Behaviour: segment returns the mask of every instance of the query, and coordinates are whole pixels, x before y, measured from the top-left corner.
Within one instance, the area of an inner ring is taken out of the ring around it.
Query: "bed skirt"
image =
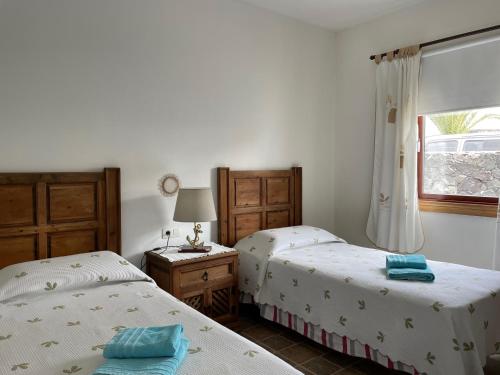
[[[341,336],[333,332],[328,332],[321,328],[321,326],[304,321],[300,316],[289,313],[278,308],[278,307],[266,304],[255,304],[252,296],[245,293],[241,293],[239,302],[259,305],[260,311],[260,315],[269,320],[283,325],[312,340],[336,351],[346,354],[371,360],[387,368],[406,372],[415,375],[419,375],[419,373],[414,367],[398,361],[392,361],[388,356],[381,354],[378,350],[371,347],[356,340],[353,340],[346,336]]]

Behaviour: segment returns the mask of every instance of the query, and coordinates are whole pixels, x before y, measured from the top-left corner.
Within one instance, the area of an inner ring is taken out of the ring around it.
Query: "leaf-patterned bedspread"
[[[97,252],[18,264],[0,270],[0,374],[34,374],[38,375],[73,374],[90,374],[103,362],[102,351],[106,342],[117,332],[125,327],[154,326],[182,323],[190,343],[189,353],[178,373],[183,374],[299,374],[296,370],[275,356],[192,309],[157,287],[151,279],[123,258],[111,252]]]
[[[299,316],[306,321],[320,326],[327,331],[359,340],[395,360],[414,366],[420,373],[450,375],[481,374],[488,355],[500,352],[500,272],[469,267],[448,263],[429,261],[429,265],[437,277],[434,283],[428,283],[387,280],[385,270],[385,259],[387,252],[350,245],[333,236],[329,238],[325,231],[310,227],[300,226],[258,232],[242,240],[235,246],[240,252],[240,290],[252,295],[257,303],[272,305]]]

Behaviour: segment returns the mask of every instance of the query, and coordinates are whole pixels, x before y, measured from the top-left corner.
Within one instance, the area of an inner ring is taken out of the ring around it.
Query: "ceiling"
[[[235,0],[247,3],[276,12],[276,13],[291,17],[308,23],[337,31],[364,23],[377,18],[417,4],[431,1],[433,0]],[[0,0],[0,8],[5,1],[6,0]]]
[[[339,30],[367,22],[376,18],[428,0],[239,0],[241,1],[274,11],[281,14],[301,20],[305,22],[335,30]]]

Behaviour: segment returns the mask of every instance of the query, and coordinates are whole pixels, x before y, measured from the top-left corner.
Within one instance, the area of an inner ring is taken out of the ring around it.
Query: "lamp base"
[[[191,246],[181,246],[178,251],[180,253],[207,253],[211,251],[212,247],[213,246],[202,246],[194,248]]]

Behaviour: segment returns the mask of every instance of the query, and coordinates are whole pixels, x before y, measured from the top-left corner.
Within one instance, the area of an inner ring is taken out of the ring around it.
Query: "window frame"
[[[498,198],[492,197],[482,197],[458,195],[445,195],[424,193],[423,189],[424,167],[424,161],[423,156],[425,151],[424,126],[425,122],[423,114],[418,117],[418,138],[419,146],[417,152],[417,182],[420,207],[421,211],[427,211],[449,213],[469,215],[479,216],[496,217],[497,215]]]

